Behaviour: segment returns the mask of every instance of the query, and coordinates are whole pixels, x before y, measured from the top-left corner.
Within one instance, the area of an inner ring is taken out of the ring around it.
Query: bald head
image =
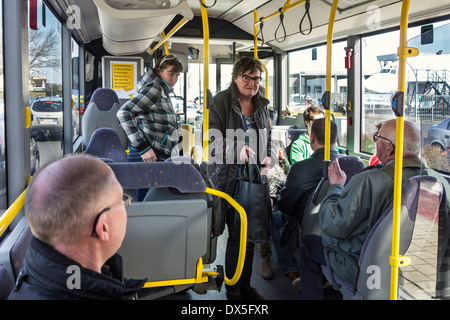
[[[412,122],[404,120],[404,124],[403,147],[403,157],[419,156],[421,149],[421,137],[420,130]],[[395,149],[387,140],[379,139],[379,142],[377,142],[377,156],[384,165],[386,162],[395,158]],[[396,142],[396,129],[397,119],[392,119],[385,122],[381,127],[378,132],[379,135],[390,140],[394,146]]]
[[[104,163],[100,159],[85,155],[71,155],[49,164],[42,168],[32,179],[26,193],[25,212],[34,235],[41,240],[51,244],[55,242],[61,243],[75,241],[76,238],[89,230],[86,226],[90,225],[96,210],[96,200],[101,196],[107,194],[113,183],[118,183],[112,170]]]

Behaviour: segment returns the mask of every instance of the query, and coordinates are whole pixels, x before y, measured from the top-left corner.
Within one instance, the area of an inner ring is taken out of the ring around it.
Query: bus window
[[[316,48],[314,59],[311,53],[311,48],[289,53],[289,109],[294,115],[303,111],[310,106],[317,106],[322,107],[321,102],[322,95],[326,90],[326,44]],[[332,113],[338,126],[338,142],[340,146],[347,146],[347,123],[345,115],[345,107],[347,103],[347,71],[344,66],[345,42],[333,43],[332,54],[332,71],[331,100],[330,107]]]
[[[420,54],[416,57],[408,57],[405,72],[406,79],[405,88],[405,119],[413,122],[421,129],[423,145],[422,155],[430,167],[446,172],[450,172],[449,157],[450,140],[446,138],[450,133],[447,129],[447,123],[450,116],[450,100],[448,94],[450,87],[450,57],[448,42],[448,35],[450,31],[449,20],[436,24],[431,32],[435,33],[433,43],[421,44],[423,34],[421,26],[408,28],[408,46],[419,48]],[[375,144],[372,139],[377,124],[395,117],[391,108],[391,100],[393,95],[398,89],[398,60],[397,51],[399,35],[399,30],[362,38],[362,45],[363,101],[361,129],[361,151],[371,154],[375,153]]]
[[[43,118],[37,123],[33,109],[33,104],[40,103],[44,100],[57,100],[62,102],[62,49],[61,24],[47,7],[42,5],[42,1],[38,0],[38,26],[37,30],[29,29],[30,92],[29,90],[30,104],[33,118],[33,122],[30,130],[39,147],[41,166],[48,162],[56,159],[62,156],[62,149],[63,125],[58,120],[58,118],[63,119],[63,111],[49,113],[45,119]],[[42,14],[41,10],[45,10],[45,14]],[[44,16],[45,21],[41,21]]]
[[[72,64],[71,68],[72,76],[72,116],[73,138],[73,142],[77,139],[80,134],[80,122],[81,116],[84,112],[84,104],[81,103],[80,98],[80,66],[79,47],[75,40],[72,37],[71,42],[71,58]]]

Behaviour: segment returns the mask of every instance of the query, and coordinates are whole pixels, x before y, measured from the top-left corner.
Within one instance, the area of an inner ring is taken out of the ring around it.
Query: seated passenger
[[[305,125],[308,131],[298,137],[297,140],[293,141],[291,145],[290,156],[290,160],[291,164],[309,158],[313,151],[310,145],[310,134],[312,123],[315,119],[324,118],[324,113],[319,107],[311,106],[304,111],[303,116]]]
[[[323,291],[323,278],[321,265],[326,265],[323,246],[336,246],[346,252],[358,261],[362,247],[368,233],[380,216],[393,201],[396,124],[396,120],[392,119],[383,124],[379,131],[374,134],[374,139],[376,143],[376,154],[384,166],[380,169],[375,167],[363,171],[355,175],[345,187],[346,175],[340,168],[338,161],[334,161],[330,164],[328,174],[330,186],[326,195],[323,200],[319,213],[322,228],[328,236],[323,237],[312,235],[305,236],[300,247],[300,273],[302,280],[301,299],[321,299]],[[411,177],[425,174],[437,176],[442,181],[447,192],[449,188],[448,182],[431,169],[421,172],[422,163],[420,159],[421,133],[412,122],[405,121],[404,126],[403,172],[402,177],[404,182]],[[329,262],[341,278],[352,283],[352,269],[348,262],[338,255],[330,255]]]
[[[292,165],[287,177],[285,187],[281,190],[278,202],[278,208],[284,213],[288,215],[298,223],[301,223],[305,207],[309,197],[317,186],[323,176],[324,155],[325,153],[324,147],[325,143],[325,118],[320,118],[312,122],[310,138],[313,154],[307,159],[297,162]],[[331,120],[330,133],[330,160],[334,160],[339,154],[334,146],[337,139],[337,125]]]
[[[111,169],[99,159],[84,155],[66,157],[45,166],[34,176],[27,190],[25,204],[25,213],[33,234],[21,272],[9,299],[16,300],[64,300],[97,299],[132,299],[144,284],[145,280],[124,280],[122,274],[122,259],[116,252],[121,245],[125,235],[127,218],[125,207],[129,202],[129,198],[124,196],[122,188]]]

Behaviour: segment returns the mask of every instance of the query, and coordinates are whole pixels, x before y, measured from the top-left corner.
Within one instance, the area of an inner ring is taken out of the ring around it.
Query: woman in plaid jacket
[[[177,119],[169,95],[172,91],[177,81],[180,74],[183,70],[183,66],[175,55],[167,55],[158,59],[153,69],[151,69],[141,77],[138,84],[140,88],[137,95],[132,99],[126,102],[120,109],[117,114],[119,120],[131,143],[130,154],[129,152],[128,162],[154,162],[158,160],[164,160],[170,157],[172,149],[178,141],[172,141],[172,134],[177,128]]]

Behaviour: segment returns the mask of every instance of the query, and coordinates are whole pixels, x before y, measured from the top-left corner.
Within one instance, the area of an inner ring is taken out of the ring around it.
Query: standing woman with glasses
[[[169,95],[172,92],[180,74],[183,70],[183,66],[176,55],[167,55],[159,58],[155,64],[155,67],[151,69],[142,76],[138,83],[139,88],[138,93],[135,97],[125,103],[117,113],[118,118],[131,143],[131,146],[128,158],[128,162],[149,162],[162,161],[170,158],[172,150],[178,141],[172,140],[172,134],[177,128],[177,119]],[[146,190],[141,190],[137,199],[142,200],[146,193]]]
[[[261,95],[260,90],[261,74],[263,70],[260,62],[252,57],[242,57],[233,65],[232,80],[229,88],[220,92],[215,96],[210,112],[209,126],[211,139],[216,138],[221,140],[213,142],[218,148],[211,150],[211,159],[213,159],[210,170],[211,178],[217,189],[235,197],[238,191],[235,187],[236,181],[241,175],[242,164],[245,162],[258,163],[263,169],[261,174],[265,174],[276,157],[276,152],[272,150],[270,141],[271,133],[269,112],[268,107],[269,101]],[[250,300],[263,299],[250,284],[254,247],[254,243],[247,242],[247,252],[241,277],[238,283],[233,286],[227,286],[227,299],[246,299]],[[222,211],[226,218],[229,234],[226,251],[225,270],[229,279],[234,275],[239,253],[240,231],[239,226],[233,224],[233,215],[238,213],[224,203]],[[227,132],[234,132],[234,137],[227,136]],[[256,135],[249,133],[256,131]]]

